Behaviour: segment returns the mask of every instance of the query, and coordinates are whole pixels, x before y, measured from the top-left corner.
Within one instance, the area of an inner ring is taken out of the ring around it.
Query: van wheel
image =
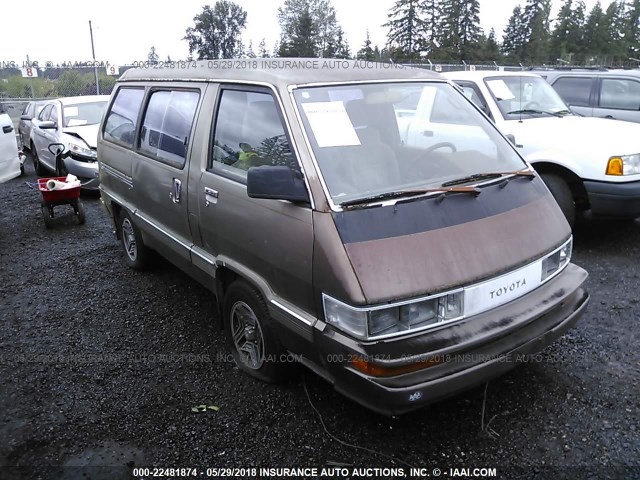
[[[132,222],[130,217],[126,211],[122,208],[119,218],[119,232],[125,260],[126,264],[131,268],[141,270],[148,266],[150,253],[149,249],[144,245],[141,233],[137,227]]]
[[[575,220],[576,211],[575,204],[570,188],[564,179],[557,175],[551,174],[541,174],[542,179],[560,207],[570,226],[573,227]]]
[[[281,382],[291,377],[295,366],[287,354],[276,335],[265,303],[261,295],[252,287],[243,281],[235,281],[229,287],[225,295],[223,310],[223,319],[225,335],[236,364],[240,369],[252,376],[264,382],[275,383]]]

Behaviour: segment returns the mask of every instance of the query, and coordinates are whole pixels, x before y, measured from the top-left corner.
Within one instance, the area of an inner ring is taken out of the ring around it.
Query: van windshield
[[[435,188],[456,180],[484,173],[513,171],[526,168],[526,164],[486,118],[455,87],[443,82],[422,82],[418,83],[385,83],[308,87],[294,90],[295,99],[324,181],[335,204],[343,204],[374,196],[403,190]]]

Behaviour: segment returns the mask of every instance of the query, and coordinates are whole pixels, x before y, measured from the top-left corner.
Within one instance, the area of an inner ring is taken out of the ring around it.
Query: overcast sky
[[[193,17],[202,11],[202,6],[207,3],[213,5],[216,1],[198,0],[180,0],[174,3],[145,0],[87,0],[83,1],[59,0],[29,0],[25,2],[5,0],[3,7],[4,19],[0,28],[0,62],[14,61],[22,63],[28,56],[42,65],[48,61],[58,63],[65,61],[86,61],[92,59],[88,20],[93,23],[96,59],[121,64],[146,60],[151,46],[155,46],[160,58],[184,59],[188,54],[187,42],[183,40],[186,28],[193,25]],[[387,14],[395,0],[332,0],[352,51],[356,52],[361,47],[368,28],[374,45],[384,46],[387,30],[381,26],[387,21]],[[234,0],[248,12],[247,27],[244,37],[245,44],[252,40],[255,51],[262,37],[266,38],[268,49],[272,51],[274,43],[280,36],[276,13],[285,0]],[[514,7],[526,0],[480,0],[481,8],[480,15],[481,25],[487,33],[493,27],[500,39]],[[562,0],[553,0],[552,18],[557,12]],[[588,12],[597,0],[585,0]],[[612,0],[602,0],[603,10]]]

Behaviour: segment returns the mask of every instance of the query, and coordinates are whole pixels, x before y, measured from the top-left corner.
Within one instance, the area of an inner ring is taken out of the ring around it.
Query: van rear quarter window
[[[211,169],[216,172],[242,182],[246,181],[247,172],[249,168],[263,165],[284,166],[299,170],[278,112],[278,107],[273,97],[268,93],[234,90],[222,90],[216,121],[211,165]]]
[[[121,88],[117,93],[113,104],[105,123],[104,134],[104,138],[131,147],[133,146],[137,124],[138,115],[141,107],[144,95],[144,89],[140,88]]]
[[[194,122],[194,118],[200,95],[194,91],[152,91],[142,124],[139,148],[140,152],[153,156],[161,161],[177,168],[182,168],[185,163],[191,129]]]

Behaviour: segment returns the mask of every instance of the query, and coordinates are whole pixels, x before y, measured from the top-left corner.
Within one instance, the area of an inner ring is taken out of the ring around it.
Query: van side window
[[[288,166],[297,170],[299,169],[290,147],[282,122],[278,113],[278,107],[272,96],[268,93],[248,92],[233,90],[222,90],[216,121],[211,166],[212,170],[242,182],[246,180],[247,170],[252,167],[264,165],[277,165]]]
[[[104,138],[113,141],[132,147],[134,140],[138,116],[144,95],[144,89],[122,88],[118,91],[106,121],[104,132]]]
[[[562,77],[552,84],[552,85],[565,102],[570,105],[577,106],[589,106],[589,101],[592,85],[592,79],[587,77]]]
[[[191,91],[153,91],[150,97],[146,111],[143,119],[139,147],[141,152],[155,157],[161,161],[177,168],[182,168],[185,163],[190,135],[199,99],[199,92]]]
[[[600,107],[603,108],[632,110],[636,111],[640,109],[640,82],[633,80],[609,78],[602,78],[600,97]]]
[[[46,107],[41,110],[38,116],[38,120],[41,121],[43,121],[47,119],[51,110],[53,106],[54,105],[47,105]]]

